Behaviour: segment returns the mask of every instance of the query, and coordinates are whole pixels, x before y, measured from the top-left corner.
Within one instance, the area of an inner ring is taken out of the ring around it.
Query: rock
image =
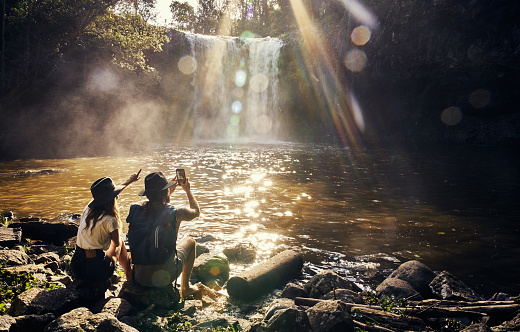
[[[281,295],[283,298],[294,299],[297,297],[308,297],[308,294],[304,291],[303,287],[294,283],[288,283],[284,288],[282,291]]]
[[[307,316],[312,327],[313,331],[327,332],[330,331],[354,331],[354,324],[348,308],[343,302],[336,300],[331,300],[329,301],[323,301],[306,310]]]
[[[299,309],[295,304],[293,300],[285,298],[281,298],[273,300],[267,309],[266,312],[264,316],[264,320],[267,321],[278,311],[288,309],[288,308]]]
[[[96,314],[94,314],[84,307],[79,307],[63,315],[46,326],[44,331],[48,332],[89,331],[98,331],[139,332],[136,329],[119,321],[112,315],[104,312]]]
[[[53,272],[49,270],[47,272],[44,266],[45,265],[39,264],[38,265],[34,264],[30,263],[30,264],[14,266],[4,268],[4,272],[11,274],[23,274],[34,273],[32,274],[50,272],[51,275],[52,273]]]
[[[9,310],[8,314],[12,316],[31,315],[31,314],[40,315],[47,313],[53,313],[58,316],[70,310],[75,307],[78,301],[78,295],[74,292],[65,288],[60,288],[47,291],[43,289],[34,287],[24,292],[15,297]]]
[[[496,293],[488,300],[491,301],[507,301],[512,300],[512,296],[511,296],[508,294],[500,292]]]
[[[22,228],[22,237],[34,240],[40,240],[56,244],[62,244],[71,238],[77,236],[78,226],[75,222],[69,222],[51,223],[43,221],[37,221],[29,220],[23,223],[21,218],[20,223],[14,223],[9,225],[10,228]]]
[[[203,254],[205,253],[209,253],[210,251],[208,247],[204,245],[202,245],[198,243],[196,243],[196,257],[198,257]]]
[[[179,306],[180,296],[179,290],[172,285],[174,284],[161,288],[143,287],[131,281],[125,281],[119,293],[119,297],[123,298],[132,304],[137,310],[142,310],[154,304],[155,305],[160,308],[169,309],[174,309]]]
[[[16,317],[16,322],[15,326],[11,328],[10,332],[23,331],[43,331],[46,326],[51,322],[57,318],[53,313],[48,313],[41,315],[28,315],[20,316]]]
[[[376,296],[380,297],[388,296],[397,299],[422,300],[424,299],[419,292],[415,289],[407,282],[401,279],[393,278],[389,277],[382,282],[375,290]]]
[[[102,312],[110,314],[114,316],[119,319],[124,316],[132,315],[135,314],[135,308],[127,300],[120,298],[114,298],[116,297],[97,302],[94,306],[89,309],[94,313],[98,313]]]
[[[14,215],[12,211],[6,211],[3,216],[5,220],[10,221],[12,221],[14,219]]]
[[[330,300],[340,300],[346,303],[349,303],[364,304],[365,302],[362,297],[362,296],[355,292],[351,290],[345,289],[337,289],[334,291],[332,291],[322,296],[321,299]]]
[[[90,306],[97,302],[97,301],[105,299],[105,293],[109,286],[109,282],[103,281],[99,282],[79,279],[76,279],[66,287],[70,290],[77,294],[78,300],[80,306]]]
[[[5,263],[6,261],[6,266],[17,266],[29,264],[33,263],[32,259],[28,256],[25,252],[17,250],[0,250],[0,262],[4,261]]]
[[[289,309],[280,310],[275,313],[266,323],[266,332],[292,331],[305,332],[311,332],[313,331],[306,313],[305,311],[299,310],[292,308],[287,308]]]
[[[12,326],[16,323],[16,319],[13,317],[7,314],[0,316],[0,332],[9,332]]]
[[[199,310],[203,308],[202,301],[200,300],[186,300],[181,303],[182,308],[181,306],[179,309],[179,313],[180,313],[187,316],[193,317],[197,310]]]
[[[230,262],[248,264],[253,262],[256,258],[256,250],[251,244],[247,245],[242,244],[238,244],[233,247],[228,247],[223,250],[224,255],[228,258]]]
[[[47,252],[37,255],[34,256],[33,259],[36,264],[46,264],[52,262],[58,262],[61,260],[60,259],[59,255],[53,252]]]
[[[348,280],[340,276],[336,273],[330,270],[324,270],[312,277],[303,287],[304,291],[312,298],[319,298],[324,295],[330,292],[334,289],[347,289],[352,290],[354,287],[352,283]]]
[[[22,232],[21,228],[9,228],[2,225],[0,227],[0,246],[3,246],[10,247],[21,242],[22,236]]]
[[[216,240],[216,238],[214,236],[210,235],[203,235],[201,236],[191,236],[196,239],[194,240],[198,243],[202,243],[209,242]]]
[[[516,331],[520,331],[520,313],[518,313],[512,320],[504,322],[501,324],[497,326],[491,328],[493,332],[501,332]]]
[[[431,297],[431,288],[430,290],[429,285],[437,275],[429,267],[422,263],[416,260],[412,260],[404,263],[399,266],[396,270],[392,272],[388,278],[395,278],[403,280],[407,282],[407,283],[421,294],[423,298],[427,298]]]
[[[192,276],[203,282],[208,281],[214,279],[221,279],[225,281],[229,279],[229,271],[230,273],[229,263],[227,259],[219,256],[215,256],[208,253],[203,254],[196,258],[192,272]]]
[[[461,332],[492,332],[493,330],[489,328],[486,324],[482,323],[474,323],[460,331]],[[507,330],[510,331],[512,330]]]
[[[236,318],[228,317],[219,317],[214,319],[194,325],[194,329],[196,330],[201,329],[201,330],[210,329],[215,329],[220,330],[225,329],[231,326],[232,326],[235,331],[240,324]]]
[[[447,271],[443,271],[430,283],[430,287],[433,293],[441,299],[446,300],[450,300],[475,301],[479,301],[483,298],[473,290],[466,285],[459,279],[448,272]]]

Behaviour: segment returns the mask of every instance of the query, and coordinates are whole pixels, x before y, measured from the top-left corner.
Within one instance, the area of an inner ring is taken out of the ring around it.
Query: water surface
[[[202,215],[194,221],[182,224],[182,234],[210,234],[218,239],[208,246],[215,252],[235,243],[249,243],[258,248],[257,263],[284,249],[291,248],[301,252],[306,260],[305,276],[322,267],[331,268],[364,286],[372,287],[402,262],[411,259],[418,259],[437,271],[448,270],[485,296],[490,296],[497,290],[519,295],[520,289],[519,191],[519,169],[513,149],[490,147],[440,147],[414,152],[391,150],[356,151],[328,146],[286,143],[259,145],[201,144],[185,146],[159,145],[148,152],[123,158],[107,157],[46,160],[25,160],[0,163],[0,209],[13,211],[18,216],[32,215],[51,219],[65,213],[80,213],[90,200],[90,185],[100,176],[111,176],[116,183],[121,183],[131,174],[142,168],[142,175],[159,170],[173,178],[176,168],[185,167],[194,192],[201,205]],[[142,179],[128,188],[119,196],[120,212],[125,219],[130,204],[143,200],[137,194],[144,186]],[[172,195],[172,204],[180,206],[189,204],[181,188]],[[246,267],[232,265],[234,273]]]

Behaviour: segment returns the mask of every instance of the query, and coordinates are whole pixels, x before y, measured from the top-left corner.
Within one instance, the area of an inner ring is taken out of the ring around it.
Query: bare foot
[[[192,296],[196,299],[200,299],[202,296],[201,289],[199,289],[200,283],[197,284],[193,286],[191,286],[184,290],[181,289],[181,296],[182,298],[186,298],[190,296]]]

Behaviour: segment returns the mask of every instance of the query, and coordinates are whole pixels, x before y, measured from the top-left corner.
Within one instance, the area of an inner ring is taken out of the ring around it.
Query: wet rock
[[[20,316],[16,317],[16,324],[11,328],[10,332],[25,331],[43,331],[46,326],[51,322],[57,318],[53,313],[48,313],[41,315],[28,315]]]
[[[281,310],[290,309],[288,308],[296,309],[300,309],[295,304],[293,300],[285,298],[281,298],[273,300],[267,309],[266,312],[264,316],[264,320],[267,321],[277,312]]]
[[[75,213],[67,213],[58,216],[50,220],[51,222],[56,223],[76,222],[79,222],[79,220],[81,216],[81,214]]]
[[[501,332],[516,331],[520,331],[520,313],[518,313],[513,319],[505,322],[497,326],[490,328],[494,332]]]
[[[389,278],[395,278],[403,280],[407,282],[407,283],[421,294],[423,298],[431,297],[431,290],[429,287],[429,285],[433,280],[436,276],[435,272],[431,270],[428,266],[416,260],[412,260],[406,262],[402,264],[394,271],[390,274]]]
[[[334,291],[332,291],[322,296],[321,299],[330,300],[340,300],[346,303],[351,303],[364,304],[364,301],[362,297],[358,293],[351,290],[345,289],[337,289]]]
[[[218,256],[213,255],[206,253],[196,258],[193,269],[192,274],[193,276],[204,283],[209,280],[220,279],[225,281],[229,279],[229,274],[230,270],[229,265],[229,261],[225,258]]]
[[[203,254],[205,253],[209,253],[210,251],[208,247],[207,246],[196,243],[196,257],[198,257]]]
[[[16,323],[16,319],[13,317],[9,315],[5,314],[5,315],[0,316],[0,332],[9,332],[12,326]]]
[[[35,176],[52,174],[60,172],[60,170],[52,169],[44,169],[40,170],[33,170],[19,171],[14,173],[14,176],[17,177],[24,177]]]
[[[6,262],[6,266],[19,266],[29,264],[34,262],[32,260],[25,252],[17,250],[0,250],[0,261],[4,261]]]
[[[352,290],[354,287],[352,283],[348,280],[342,277],[336,273],[330,270],[324,270],[312,277],[309,282],[305,284],[303,288],[308,295],[313,298],[319,298],[324,295],[330,292],[334,289],[347,289]]]
[[[342,301],[334,300],[323,301],[306,310],[307,316],[312,327],[313,331],[320,331],[324,332],[333,331],[354,331],[354,324],[348,308]]]
[[[243,244],[238,244],[233,247],[228,247],[223,250],[224,255],[228,258],[230,262],[248,264],[253,262],[256,258],[256,250],[251,244],[247,245]]]
[[[22,228],[22,237],[34,240],[41,240],[47,242],[61,245],[77,235],[78,225],[72,222],[55,223],[51,223],[43,221],[31,220],[23,220],[21,219],[19,223],[14,223],[9,225],[10,228]]]
[[[31,315],[31,314],[40,315],[47,313],[52,313],[59,315],[70,310],[76,306],[78,299],[78,295],[74,292],[65,288],[60,288],[47,291],[43,289],[34,287],[24,292],[15,297],[9,310],[8,314],[12,316]]]
[[[288,283],[284,288],[282,291],[281,295],[283,298],[294,299],[297,297],[308,297],[308,294],[304,291],[303,287],[294,283]]]
[[[207,235],[197,236],[192,236],[194,237],[196,242],[198,243],[202,243],[214,241],[217,239],[214,236],[205,234]]]
[[[104,281],[100,282],[78,279],[76,279],[66,287],[70,290],[77,294],[78,300],[80,306],[88,306],[92,305],[98,301],[105,299],[105,293],[109,286],[109,283]]]
[[[132,332],[137,332],[138,330],[128,325],[121,322],[111,314],[102,312],[94,315],[91,311],[84,307],[80,307],[69,312],[63,315],[49,324],[44,331],[48,332],[82,331],[97,331]]]
[[[4,212],[3,216],[5,220],[10,221],[11,221],[15,218],[13,212],[11,211],[7,211],[5,212]]]
[[[22,236],[22,232],[21,228],[9,228],[5,226],[1,225],[0,226],[0,246],[3,246],[10,247],[21,242]]]
[[[169,309],[174,309],[179,306],[180,296],[179,290],[172,285],[161,288],[145,287],[131,281],[125,281],[119,293],[119,297],[120,297],[126,300],[139,310],[142,310],[152,305],[154,305],[160,308]]]
[[[478,301],[482,300],[482,297],[456,277],[447,271],[443,271],[430,283],[430,287],[433,293],[441,299],[446,300],[451,300],[474,301]]]
[[[424,299],[419,292],[415,289],[407,282],[401,279],[393,278],[389,277],[382,282],[375,290],[376,296],[381,297],[387,296],[389,297],[393,297],[397,299],[422,300]]]
[[[306,313],[305,311],[299,310],[292,308],[287,308],[289,309],[280,310],[275,313],[266,323],[265,327],[266,327],[265,331],[268,332],[288,331],[311,332],[313,331]]]

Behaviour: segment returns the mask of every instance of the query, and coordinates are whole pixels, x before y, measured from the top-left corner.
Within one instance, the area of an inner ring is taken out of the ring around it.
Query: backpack
[[[147,265],[163,264],[170,258],[172,254],[177,255],[176,248],[177,233],[176,226],[177,222],[176,215],[176,209],[172,206],[167,204],[160,213],[154,212],[147,213],[146,208],[140,205],[132,205],[128,216],[126,220],[129,224],[128,233],[128,238],[131,254],[132,264]]]

